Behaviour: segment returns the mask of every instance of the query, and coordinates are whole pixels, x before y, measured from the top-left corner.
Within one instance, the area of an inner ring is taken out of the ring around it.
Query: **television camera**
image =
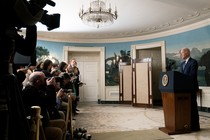
[[[33,57],[36,52],[35,50],[36,46],[37,38],[37,30],[36,23],[40,22],[45,25],[46,25],[48,30],[52,30],[60,26],[60,14],[54,14],[50,15],[46,13],[49,12],[43,9],[47,5],[55,6],[54,2],[50,0],[0,0],[0,55],[0,63],[1,67],[0,72],[1,73],[0,80],[0,105],[4,107],[3,112],[0,108],[0,116],[5,119],[0,120],[1,128],[2,131],[0,133],[1,139],[6,140],[25,139],[23,140],[29,139],[29,126],[26,119],[24,115],[25,114],[21,97],[17,82],[17,78],[11,73],[17,72],[11,64],[13,64],[15,53],[17,52],[22,55],[27,56]],[[26,28],[25,36],[20,35],[21,28]],[[15,113],[15,117],[10,117],[14,114]],[[18,120],[20,121],[13,121]],[[20,112],[16,113],[15,112]]]
[[[0,26],[0,63],[4,69],[0,71],[4,73],[8,73],[9,65],[9,63],[13,63],[14,56],[16,52],[24,56],[29,56],[34,57],[37,39],[37,30],[36,23],[39,22],[47,26],[48,31],[52,30],[59,27],[60,25],[60,14],[56,13],[51,15],[49,15],[47,10],[43,9],[46,5],[55,6],[54,2],[50,0],[1,0],[0,3],[0,15],[1,19]],[[26,28],[25,36],[20,34],[22,28]]]

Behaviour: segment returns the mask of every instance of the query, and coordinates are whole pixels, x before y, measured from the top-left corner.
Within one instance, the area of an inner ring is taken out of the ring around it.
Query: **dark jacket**
[[[183,70],[183,66],[185,62],[185,61],[181,63],[181,65],[180,72],[189,76],[193,79],[193,83],[195,91],[198,91],[199,87],[198,86],[197,74],[198,70],[198,64],[196,60],[190,57],[186,65],[185,64],[185,68]]]
[[[56,102],[56,94],[55,89],[53,85],[46,86],[46,90],[42,90],[38,89],[31,85],[29,85],[25,87],[25,88],[22,92],[22,96],[24,105],[26,110],[27,115],[31,116],[30,115],[31,111],[31,106],[40,106],[41,108],[41,114],[43,117],[42,122],[44,127],[47,126],[49,120],[51,119],[49,115],[51,109],[55,108]]]

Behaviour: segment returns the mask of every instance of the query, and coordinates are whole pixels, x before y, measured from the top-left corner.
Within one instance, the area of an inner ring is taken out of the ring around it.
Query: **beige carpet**
[[[147,130],[143,130],[127,131],[111,132],[95,133],[91,133],[92,137],[91,140],[157,140],[174,139],[168,135],[157,129],[149,129]]]

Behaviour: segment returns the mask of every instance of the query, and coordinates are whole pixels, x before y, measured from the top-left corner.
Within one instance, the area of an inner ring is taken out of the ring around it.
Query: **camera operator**
[[[0,128],[0,129],[4,131],[0,131],[0,140],[13,140],[20,139],[24,140],[28,139],[29,132],[26,118],[24,108],[22,105],[22,100],[20,97],[20,91],[18,87],[18,82],[15,76],[10,73],[16,72],[16,69],[12,72],[13,66],[12,68],[13,59],[15,52],[19,53],[26,56],[33,56],[35,52],[36,43],[37,39],[37,28],[35,24],[39,22],[47,26],[48,30],[51,30],[59,27],[60,23],[60,14],[48,15],[46,10],[43,9],[47,4],[53,6],[56,4],[50,0],[0,0],[0,15],[1,19],[0,24],[0,63],[1,67],[0,72],[1,73],[0,80]],[[26,28],[26,32],[25,37],[19,34],[20,28]]]

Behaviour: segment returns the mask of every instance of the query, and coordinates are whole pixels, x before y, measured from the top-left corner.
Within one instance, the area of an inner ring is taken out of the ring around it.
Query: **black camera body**
[[[59,83],[57,82],[62,83],[63,82],[63,78],[58,76],[54,76],[56,83]]]
[[[0,15],[1,19],[0,26],[0,58],[1,62],[0,63],[3,68],[0,72],[4,74],[9,72],[9,63],[14,63],[14,56],[16,52],[24,56],[29,56],[35,60],[36,50],[37,34],[37,30],[36,23],[39,22],[45,25],[46,25],[48,30],[52,30],[59,27],[60,25],[60,14],[56,13],[51,15],[47,14],[48,11],[44,10],[44,8],[47,4],[52,6],[56,6],[54,2],[50,0],[0,0]],[[20,31],[21,33],[21,28],[26,28],[26,31],[25,36],[19,34]]]
[[[49,15],[47,10],[44,10],[44,7],[47,5],[53,6],[53,8],[56,4],[53,1],[49,0],[28,0],[30,1],[24,0],[16,0],[15,7],[14,9],[17,14],[17,19],[19,19],[19,24],[16,26],[19,26],[19,28],[34,25],[37,23],[35,22],[39,22],[45,25],[46,25],[48,30],[52,30],[59,27],[60,25],[60,14],[57,13]],[[20,9],[23,4],[25,8],[26,7],[24,10],[20,10]],[[17,11],[19,10],[22,11],[22,12]],[[25,15],[21,15],[24,14],[25,11]],[[17,3],[19,4],[16,4]],[[16,9],[17,8],[19,9]]]

